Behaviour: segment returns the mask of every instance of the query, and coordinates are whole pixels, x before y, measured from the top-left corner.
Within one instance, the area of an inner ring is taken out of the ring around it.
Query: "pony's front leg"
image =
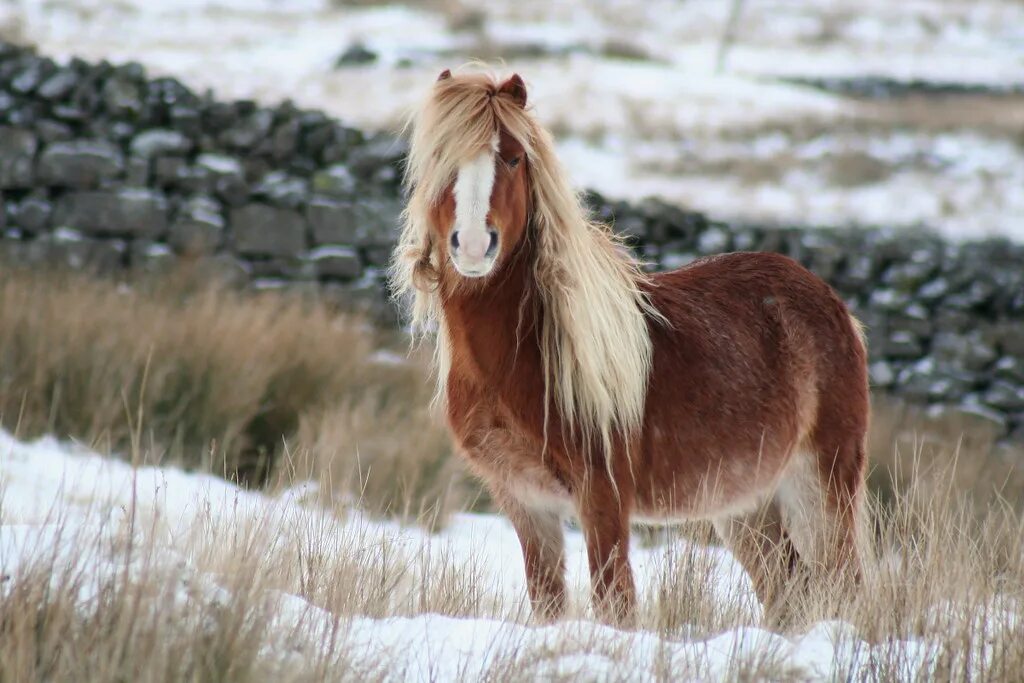
[[[605,621],[622,625],[630,625],[634,619],[636,595],[628,554],[629,550],[629,523],[632,492],[621,487],[617,492],[606,474],[592,474],[581,489],[577,501],[579,517],[585,538],[595,609],[599,617]]]
[[[556,511],[528,506],[505,492],[495,496],[517,532],[523,554],[528,592],[535,615],[542,620],[555,620],[564,615],[566,604],[564,536],[561,516]]]

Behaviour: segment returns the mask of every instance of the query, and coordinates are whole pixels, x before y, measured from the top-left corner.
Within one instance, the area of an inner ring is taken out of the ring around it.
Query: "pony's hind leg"
[[[791,580],[795,576],[798,560],[797,551],[784,528],[781,512],[775,500],[770,499],[753,512],[715,519],[714,526],[723,541],[751,578],[757,597],[763,605],[766,622],[778,623],[785,620],[787,609],[786,597]]]
[[[561,516],[557,511],[528,505],[505,492],[495,496],[517,532],[523,554],[528,592],[535,616],[544,620],[556,620],[565,613],[566,601],[564,536]]]
[[[783,522],[804,564],[815,579],[839,580],[844,583],[859,581],[861,568],[857,544],[857,531],[862,482],[862,453],[845,454],[841,451],[831,451],[838,454],[831,457],[807,452],[796,453],[776,496],[780,504]]]

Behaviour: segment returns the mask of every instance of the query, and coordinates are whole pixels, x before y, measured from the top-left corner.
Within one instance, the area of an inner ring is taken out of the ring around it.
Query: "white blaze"
[[[490,206],[491,195],[495,179],[495,150],[490,148],[460,167],[454,186],[455,214],[454,230],[457,231],[459,244],[458,257],[469,262],[465,265],[474,265],[483,260],[490,242],[486,221]]]

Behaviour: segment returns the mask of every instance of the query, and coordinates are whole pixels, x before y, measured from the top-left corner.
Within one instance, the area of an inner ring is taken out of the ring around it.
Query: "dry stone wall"
[[[250,101],[222,102],[208,93],[198,94],[171,78],[149,78],[138,64],[59,63],[24,48],[0,43],[0,260],[6,263],[65,266],[109,272],[123,269],[160,270],[185,257],[242,284],[257,287],[313,287],[343,304],[366,309],[379,319],[395,321],[383,278],[401,208],[400,171],[406,148],[398,137],[355,131],[321,112],[302,110],[287,102],[268,109]],[[795,226],[726,224],[658,201],[619,203],[590,192],[586,197],[598,216],[613,222],[639,254],[659,270],[679,267],[702,255],[732,250],[766,250],[790,254],[834,285],[867,326],[874,386],[919,404],[952,405],[992,422],[1009,438],[1024,439],[1024,246],[1001,239],[955,245],[927,232],[873,228],[833,230]]]

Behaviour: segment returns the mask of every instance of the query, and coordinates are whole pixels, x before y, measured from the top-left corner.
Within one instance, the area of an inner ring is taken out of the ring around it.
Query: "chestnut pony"
[[[595,604],[603,619],[629,620],[637,600],[628,558],[630,520],[667,522],[708,517],[750,575],[766,611],[781,607],[795,576],[858,576],[855,530],[865,466],[865,437],[869,413],[865,347],[859,326],[828,285],[789,258],[768,253],[734,253],[703,259],[679,270],[647,276],[605,226],[591,222],[555,156],[552,138],[526,109],[527,91],[518,74],[502,82],[483,74],[454,75],[443,72],[414,120],[406,180],[409,200],[392,271],[394,288],[412,301],[414,330],[436,328],[438,390],[456,446],[507,514],[521,541],[529,595],[536,614],[555,619],[566,609],[562,516],[575,510],[585,536]]]

